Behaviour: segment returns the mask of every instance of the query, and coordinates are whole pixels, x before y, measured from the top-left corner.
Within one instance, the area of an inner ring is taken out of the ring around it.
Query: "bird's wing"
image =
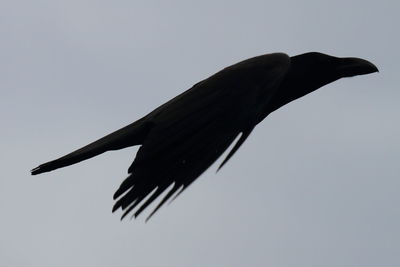
[[[227,161],[245,140],[256,125],[257,115],[266,105],[280,83],[289,66],[289,58],[285,55],[279,54],[269,60],[268,64],[260,64],[254,61],[261,58],[254,58],[232,66],[201,82],[189,90],[149,114],[149,120],[153,121],[154,125],[139,150],[134,161],[128,171],[129,175],[114,195],[114,199],[119,198],[114,206],[113,211],[121,207],[124,211],[123,218],[136,207],[141,204],[134,214],[135,218],[163,192],[172,185],[174,185],[149,217],[175,193],[179,194],[185,189],[213,163],[224,152],[241,132],[241,137],[221,166]]]

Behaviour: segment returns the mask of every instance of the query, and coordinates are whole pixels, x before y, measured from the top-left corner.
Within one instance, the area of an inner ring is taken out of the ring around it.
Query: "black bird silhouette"
[[[290,57],[283,53],[267,54],[248,59],[228,67],[200,82],[135,122],[67,155],[39,166],[31,171],[32,175],[50,171],[82,161],[107,151],[120,149],[137,145],[141,145],[132,164],[128,170],[129,175],[114,194],[114,199],[118,199],[113,208],[113,212],[120,208],[124,211],[121,220],[137,206],[134,216],[138,215],[163,192],[170,187],[169,191],[150,215],[148,219],[169,199],[180,194],[215,161],[230,145],[239,134],[240,137],[219,168],[225,164],[243,143],[257,124],[272,112],[286,104],[340,78],[373,73],[378,71],[377,67],[365,60],[358,58],[339,58],[316,52],[312,52]],[[148,196],[147,200],[143,201]]]

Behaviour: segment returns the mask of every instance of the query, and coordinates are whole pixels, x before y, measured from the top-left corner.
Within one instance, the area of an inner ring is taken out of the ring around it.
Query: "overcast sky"
[[[347,267],[400,266],[400,164],[399,13],[399,1],[304,0],[256,1],[125,1],[55,0],[17,1],[0,0],[0,85],[1,153],[2,170],[0,181],[0,266],[77,267],[83,266],[194,267],[212,266]],[[41,163],[63,155],[136,120],[169,99],[224,67],[249,57],[272,52],[284,52],[293,55],[316,50],[336,56],[356,56],[372,61],[379,67],[380,73],[337,81],[275,112],[259,125],[232,160],[217,175],[215,165],[170,205],[164,207],[146,224],[143,218],[120,221],[120,213],[112,214],[112,195],[124,178],[137,150],[133,148],[107,153],[83,163],[38,176],[30,177],[29,170]]]

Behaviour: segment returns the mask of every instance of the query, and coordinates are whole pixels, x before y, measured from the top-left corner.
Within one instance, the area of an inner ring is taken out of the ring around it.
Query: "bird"
[[[237,140],[218,168],[222,168],[246,140],[256,126],[270,114],[281,107],[322,87],[339,79],[378,72],[378,68],[372,63],[364,59],[352,57],[337,57],[317,52],[310,52],[289,57],[286,53],[272,53],[253,57],[227,67],[194,85],[190,88],[136,121],[67,155],[40,165],[30,171],[35,175],[71,165],[109,151],[140,145],[133,162],[128,169],[128,175],[113,195],[115,201],[112,212],[122,209],[121,221],[129,213],[135,218],[140,214],[164,192],[166,193],[147,218],[146,222],[168,200],[172,201],[186,189],[225,152],[232,143]]]

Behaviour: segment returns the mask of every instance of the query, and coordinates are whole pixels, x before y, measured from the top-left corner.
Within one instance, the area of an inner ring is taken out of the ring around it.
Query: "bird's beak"
[[[378,68],[372,63],[366,60],[359,58],[339,58],[339,63],[337,69],[336,69],[340,76],[343,77],[350,77],[358,75],[371,74],[369,73],[379,72]]]

